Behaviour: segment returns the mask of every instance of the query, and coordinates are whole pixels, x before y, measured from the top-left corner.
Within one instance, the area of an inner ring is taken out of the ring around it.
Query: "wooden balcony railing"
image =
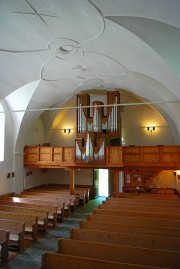
[[[121,169],[129,167],[149,167],[165,169],[175,169],[180,170],[180,146],[132,146],[128,147],[116,146],[105,146],[105,162],[100,164],[99,159],[97,159],[90,163],[79,160],[76,163],[75,156],[75,147],[68,147],[34,146],[24,146],[24,167],[51,168],[63,168],[70,167],[74,168],[83,167],[92,167],[96,168],[100,165],[100,167],[109,168],[117,168]]]

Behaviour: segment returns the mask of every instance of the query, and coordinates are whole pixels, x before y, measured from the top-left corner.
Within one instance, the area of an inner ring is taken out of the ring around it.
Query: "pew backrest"
[[[58,248],[57,252],[59,253],[90,258],[126,263],[142,265],[143,266],[155,266],[179,269],[179,251],[173,251],[153,249],[133,247],[117,245],[100,243],[69,239],[58,239]]]
[[[25,234],[25,222],[17,221],[14,220],[0,219],[0,229],[8,229],[10,232],[10,237],[9,239],[13,241],[17,241],[18,243],[19,250],[20,252],[24,250]]]
[[[173,237],[153,236],[151,235],[131,234],[119,232],[110,231],[92,230],[80,228],[72,228],[70,231],[70,238],[76,240],[89,241],[102,243],[120,245],[126,245],[136,247],[146,248],[171,250],[174,251],[180,251],[180,238]]]

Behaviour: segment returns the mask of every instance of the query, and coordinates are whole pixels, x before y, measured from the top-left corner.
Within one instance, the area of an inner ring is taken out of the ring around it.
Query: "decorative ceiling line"
[[[30,112],[45,111],[65,110],[75,109],[79,108],[77,107],[79,106],[69,106],[65,107],[58,107],[52,108],[54,107],[46,108],[29,109],[15,110],[0,111],[0,115],[2,112],[3,114],[12,113]],[[165,104],[176,103],[180,103],[180,100],[167,100],[169,101],[149,102],[151,101],[147,102],[127,103],[118,104],[116,105],[117,107],[128,106],[135,106],[146,105]],[[98,105],[96,104],[95,106],[91,105],[87,106],[81,106],[81,108],[85,108],[102,107],[113,107],[114,105],[115,104],[110,104]]]
[[[97,11],[101,17],[103,22],[103,26],[102,30],[100,34],[94,38],[94,37],[83,42],[80,43],[86,43],[92,40],[97,39],[101,36],[102,36],[105,30],[105,19],[100,9],[90,0],[87,1],[97,10]]]
[[[46,7],[42,9],[38,12],[33,6],[34,5],[30,4],[27,0],[24,0],[32,10],[34,12],[20,12],[22,11],[18,12],[13,12],[11,13],[21,14],[32,15],[36,16],[47,26],[48,26],[47,22],[44,20],[42,16],[51,17],[60,19],[60,17],[52,15],[50,15],[43,13],[39,13],[41,12],[46,8],[48,7]]]

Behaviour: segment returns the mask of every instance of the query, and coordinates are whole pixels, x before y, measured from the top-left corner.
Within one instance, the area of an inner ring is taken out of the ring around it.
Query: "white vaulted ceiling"
[[[121,89],[126,90],[137,96],[144,102],[152,102],[166,119],[170,126],[173,126],[177,136],[180,132],[180,73],[180,0],[174,0],[66,0],[0,0],[0,100],[5,100],[9,109],[20,110],[24,111],[19,125],[21,134],[27,130],[44,109],[63,106],[65,102],[75,94],[85,90],[94,89],[102,90]],[[31,114],[25,110],[35,110]]]

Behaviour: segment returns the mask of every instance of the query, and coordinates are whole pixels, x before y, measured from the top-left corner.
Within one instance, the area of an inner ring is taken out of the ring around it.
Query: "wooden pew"
[[[180,220],[163,219],[147,218],[141,217],[137,217],[125,216],[127,217],[121,216],[108,215],[94,214],[88,214],[87,216],[87,220],[92,221],[96,221],[113,223],[128,224],[134,225],[153,226],[159,227],[177,228],[180,232]]]
[[[9,239],[10,231],[8,230],[0,229],[0,254],[2,265],[6,264],[8,261],[8,251]]]
[[[144,193],[129,193],[121,192],[123,193],[119,193],[119,198],[140,198],[147,199],[164,200],[179,200],[179,196],[178,195],[166,194],[160,194]],[[115,198],[117,197],[112,197]]]
[[[90,189],[85,187],[76,187],[75,185],[74,194],[79,196],[79,203],[83,203],[82,204],[90,202],[89,201],[89,199]],[[48,190],[55,191],[62,191],[60,192],[64,191],[68,192],[70,195],[70,192],[69,187],[65,186],[61,186],[57,185],[58,186],[47,185],[49,186],[40,186],[35,188],[35,189],[40,190],[46,190],[50,191]]]
[[[172,203],[179,204],[180,202],[180,197],[176,196],[176,198],[168,198],[167,196],[159,197],[159,198],[155,195],[135,195],[137,196],[132,195],[134,196],[120,197],[106,197],[106,200],[104,201],[112,202],[123,201],[127,200],[128,201],[144,201],[146,202],[151,201],[155,203],[161,203],[163,202],[168,203]]]
[[[174,251],[180,251],[180,238],[171,237],[153,236],[137,234],[119,233],[121,232],[105,231],[93,230],[76,228],[72,228],[70,231],[70,239],[95,242],[111,244],[120,245],[126,245],[136,247],[146,248],[171,250]]]
[[[25,233],[31,235],[34,242],[38,240],[37,235],[38,217],[37,215],[31,215],[20,213],[8,212],[4,211],[0,211],[0,218],[6,220],[12,220],[16,221],[25,222]]]
[[[151,207],[162,208],[171,210],[171,209],[173,210],[180,209],[180,204],[162,203],[153,203],[152,201],[152,203],[148,201],[149,202],[144,201],[146,202],[133,201],[135,202],[131,201],[127,202],[125,200],[121,202],[113,202],[103,201],[103,203],[101,204],[112,206],[118,206],[120,207],[127,206],[131,207],[129,206],[147,207]]]
[[[8,199],[10,200],[0,200],[0,205],[4,205],[15,206],[29,208],[33,208],[47,211],[48,213],[49,211],[48,219],[53,221],[53,227],[55,228],[57,225],[57,211],[58,207],[54,205],[51,205],[51,203],[47,201],[36,201],[28,199],[20,198],[16,199],[12,199],[12,197]]]
[[[45,234],[46,233],[48,232],[48,216],[49,212],[45,210],[33,208],[30,208],[17,206],[1,205],[0,203],[0,211],[12,212],[16,213],[25,214],[37,215],[38,217],[38,226],[42,227],[42,228]]]
[[[0,219],[0,229],[4,229],[4,230],[8,229],[10,232],[9,239],[9,243],[11,243],[11,242],[16,245],[17,245],[18,249],[20,252],[24,251],[25,233],[25,222],[16,221],[14,220]]]
[[[135,206],[121,205],[116,205],[102,204],[98,206],[98,208],[103,209],[116,210],[131,211],[140,212],[142,211],[160,213],[170,213],[170,212],[174,214],[180,214],[180,208],[169,208],[165,207],[147,206],[141,206],[143,205],[138,206],[134,205]]]
[[[110,231],[125,233],[136,234],[149,235],[156,236],[173,237],[180,238],[180,229],[176,228],[153,226],[134,225],[130,224],[112,223],[96,221],[80,221],[79,227],[85,229],[95,230]]]
[[[112,204],[119,205],[123,204],[132,205],[141,205],[141,203],[144,207],[144,205],[149,206],[154,206],[163,207],[161,206],[172,208],[176,208],[180,206],[180,201],[175,201],[175,202],[170,200],[169,202],[168,200],[162,201],[150,200],[144,199],[146,200],[140,199],[130,199],[124,198],[126,199],[120,198],[110,198],[112,199],[105,200],[104,199],[103,204]]]
[[[72,269],[76,268],[81,269],[89,268],[98,269],[144,269],[144,267],[137,265],[133,264],[121,263],[112,261],[102,260],[90,258],[83,257],[70,255],[63,254],[50,252],[47,252],[42,255],[41,265],[39,269]],[[159,269],[156,267],[152,267],[146,266],[146,269]]]
[[[24,194],[16,195],[16,197],[23,198],[38,200],[47,201],[52,201],[58,205],[58,215],[59,219],[61,219],[62,223],[64,220],[64,214],[65,212],[68,217],[70,214],[70,208],[71,202],[70,198],[65,199],[55,195],[46,193],[43,194],[38,192],[27,192],[27,194]]]
[[[142,248],[134,247],[109,244],[85,241],[69,239],[58,239],[58,248],[57,252],[63,254],[71,255],[90,258],[119,262],[126,263],[135,264],[145,266],[152,266],[179,269],[179,251],[174,251],[154,249]]]
[[[123,210],[118,210],[104,209],[96,208],[92,210],[94,214],[109,215],[129,217],[137,217],[148,218],[165,219],[176,220],[180,220],[180,212],[179,214],[168,212],[170,213],[165,213],[157,212],[159,213],[153,212],[146,212],[145,210],[143,211],[126,211],[122,209]]]
[[[21,194],[24,195],[30,195],[39,196],[52,197],[59,201],[61,201],[65,203],[65,207],[66,211],[70,210],[71,208],[74,212],[75,211],[77,206],[78,206],[79,202],[78,203],[79,199],[80,198],[75,195],[70,195],[69,193],[56,191],[46,190],[35,190],[31,191],[25,191]]]

